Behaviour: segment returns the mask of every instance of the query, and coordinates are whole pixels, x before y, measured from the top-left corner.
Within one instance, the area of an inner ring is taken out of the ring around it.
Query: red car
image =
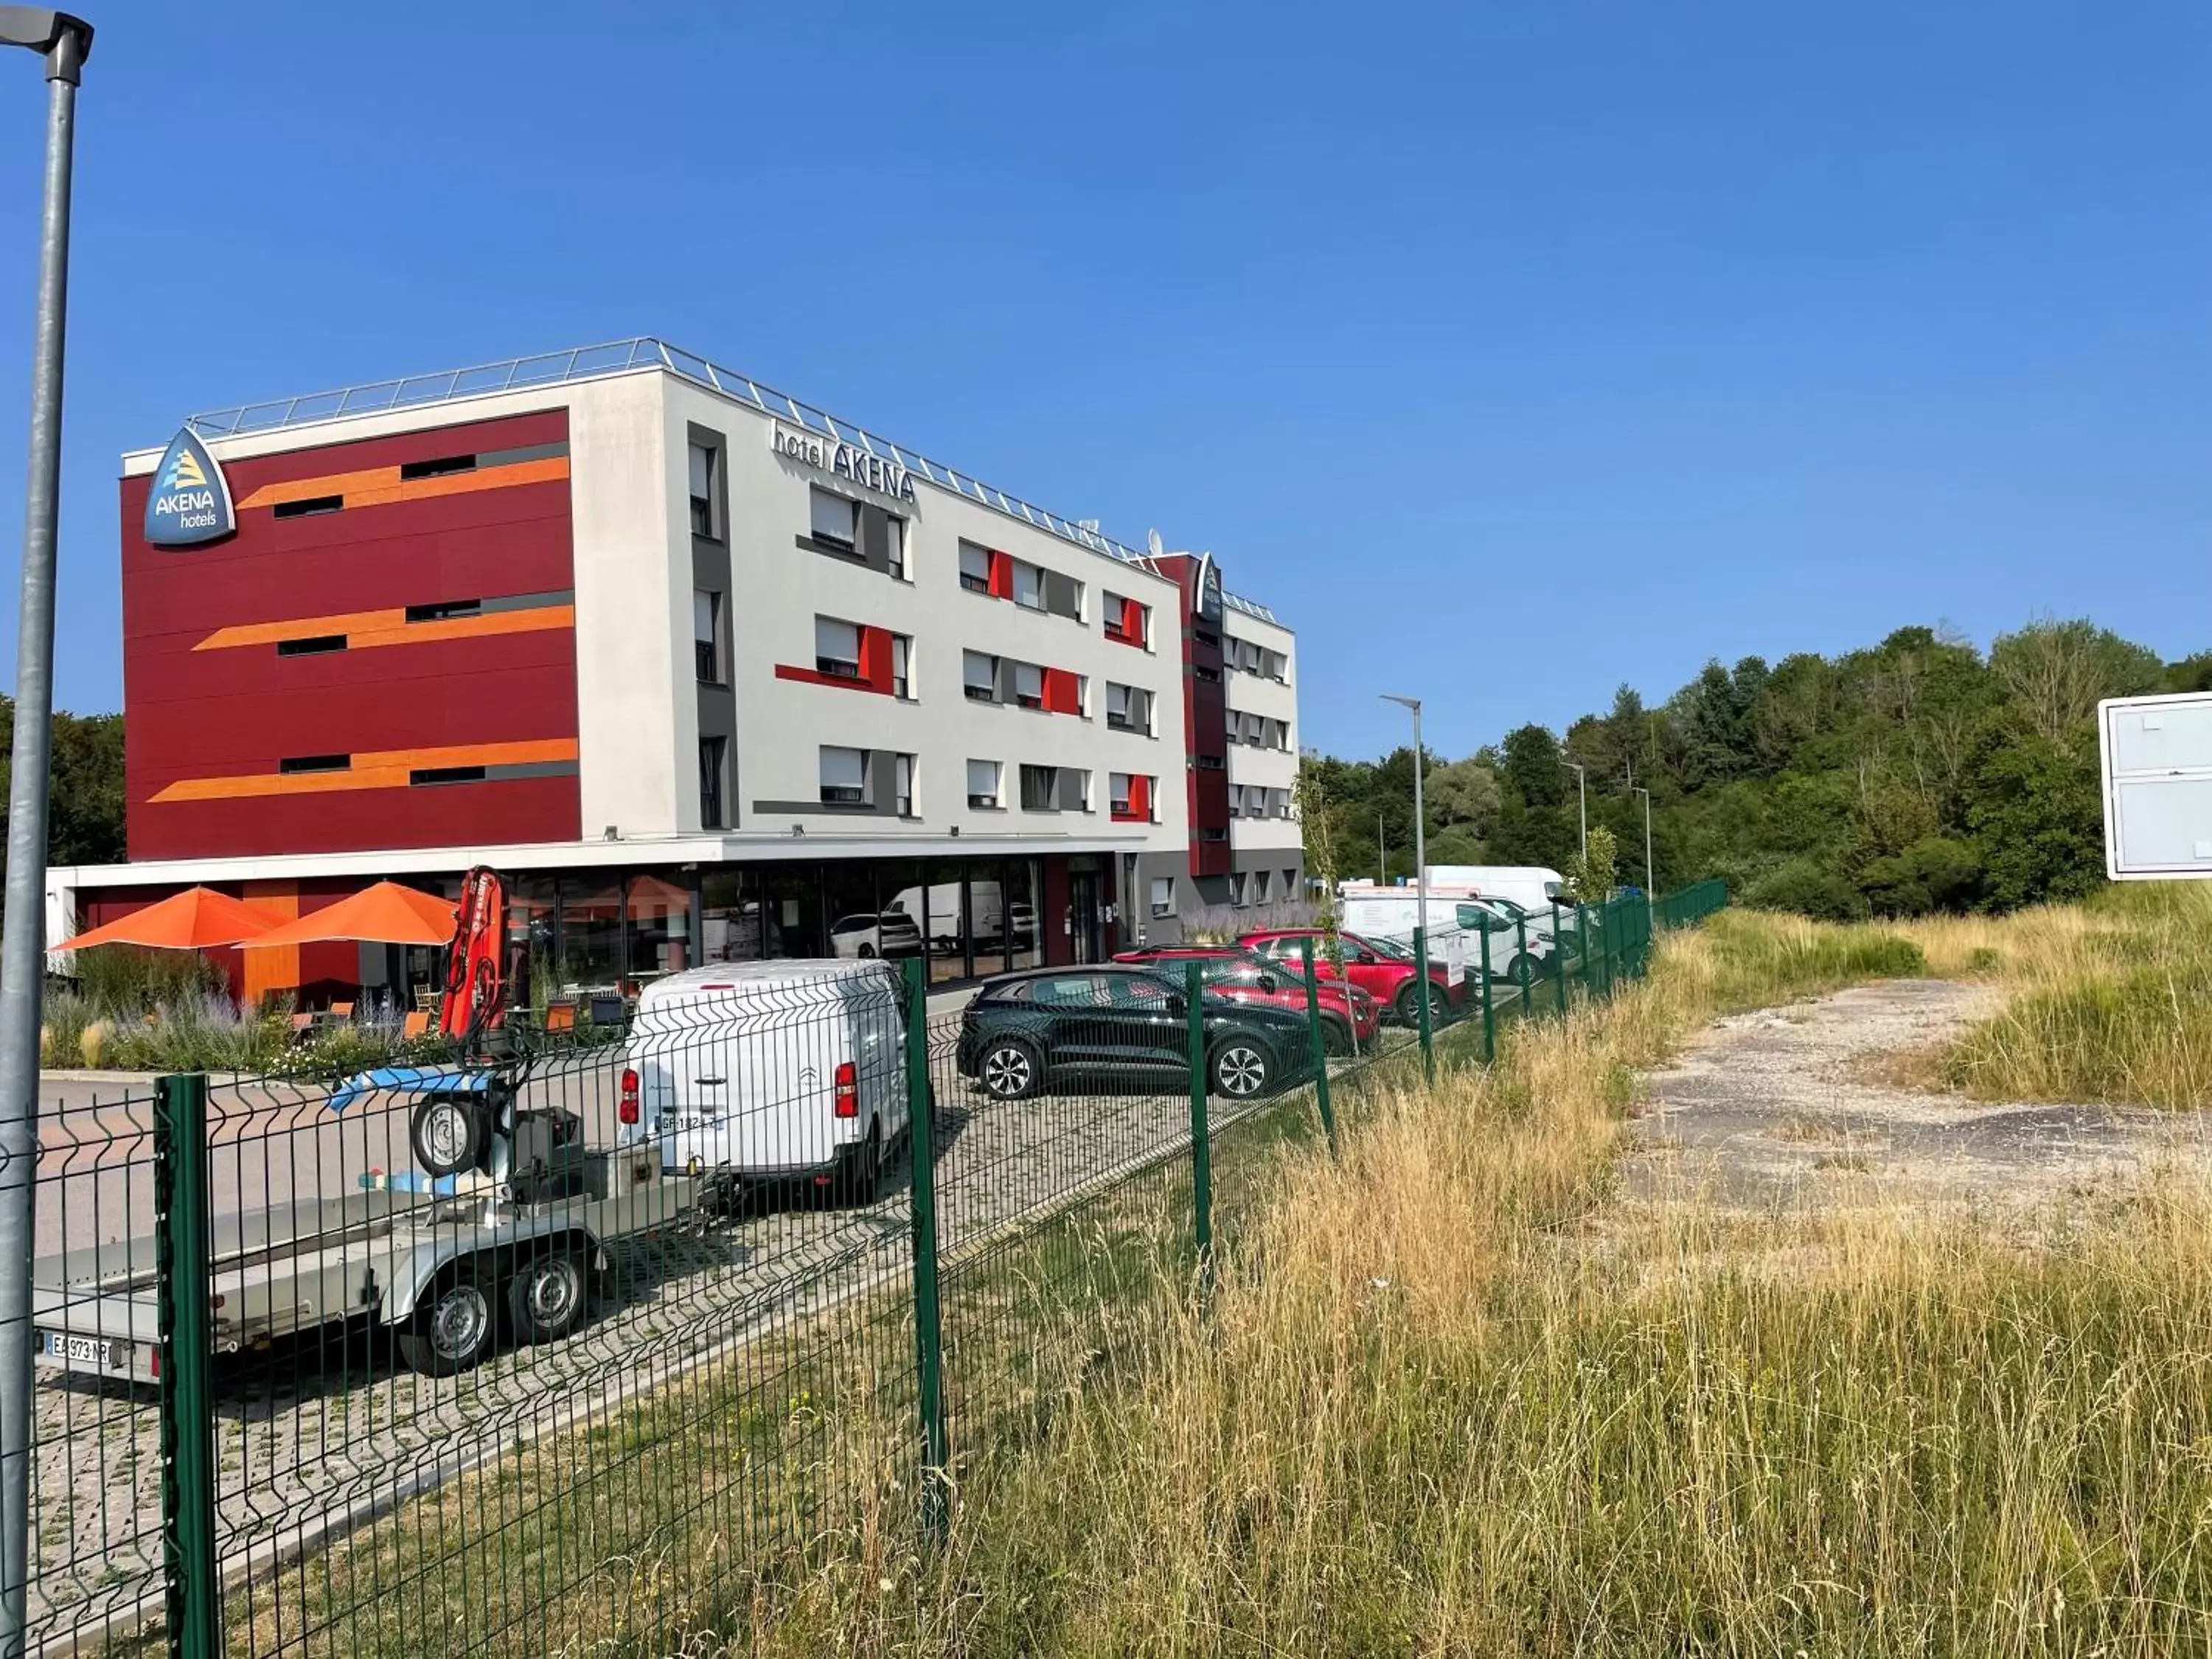
[[[1285,974],[1283,965],[1237,945],[1177,945],[1144,946],[1116,954],[1113,960],[1177,973],[1173,965],[1191,959],[1201,963],[1206,989],[1224,999],[1266,1004],[1304,1013],[1306,1005],[1302,973]],[[1355,1042],[1363,1048],[1376,1036],[1381,1021],[1376,1003],[1361,989],[1326,980],[1316,986],[1316,1006],[1322,1024],[1325,1048],[1331,1054],[1352,1053]]]
[[[1340,932],[1346,977],[1402,1024],[1418,1024],[1419,972],[1410,951]],[[1242,936],[1238,944],[1263,959],[1282,964],[1301,976],[1306,953],[1314,952],[1317,978],[1335,980],[1336,966],[1324,944],[1326,934],[1318,928],[1260,930]],[[1451,987],[1447,968],[1431,960],[1427,969],[1432,1019],[1446,1018],[1462,999],[1465,986]]]

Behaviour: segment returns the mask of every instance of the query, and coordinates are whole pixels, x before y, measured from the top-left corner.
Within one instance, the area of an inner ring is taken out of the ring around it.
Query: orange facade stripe
[[[403,481],[398,465],[272,483],[257,489],[234,505],[240,510],[335,495],[343,497],[346,509],[440,497],[565,479],[570,475],[568,457],[554,456],[514,462],[461,472]]]
[[[192,647],[200,651],[271,645],[283,641],[334,635],[345,635],[349,649],[370,648],[573,628],[575,618],[573,604],[491,611],[425,622],[408,623],[404,608],[322,616],[229,627],[216,630]]]
[[[569,738],[356,753],[349,769],[326,772],[261,774],[182,780],[167,786],[150,799],[155,804],[407,787],[412,770],[482,765],[487,767],[576,761],[579,757],[578,739]]]

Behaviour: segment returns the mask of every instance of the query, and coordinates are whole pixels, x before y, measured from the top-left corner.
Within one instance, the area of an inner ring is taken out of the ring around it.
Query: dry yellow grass
[[[2037,1217],[1997,1233],[1971,1215],[1915,1207],[1759,1218],[1695,1208],[1630,1211],[1605,1203],[1631,1073],[1739,997],[1772,1001],[1910,961],[1883,933],[1730,916],[1704,934],[1671,941],[1655,978],[1565,1022],[1516,1030],[1498,1066],[1381,1097],[1346,1135],[1343,1160],[1288,1156],[1230,1244],[1212,1308],[1170,1294],[1144,1371],[1104,1386],[1071,1366],[1045,1440],[972,1469],[953,1547],[941,1562],[917,1556],[882,1584],[824,1577],[799,1608],[744,1638],[756,1651],[936,1655],[2172,1653],[2212,1647],[2212,1195],[2169,1182],[2101,1214]],[[1992,945],[1960,926],[1926,947],[1956,960]]]
[[[1899,925],[1940,975],[1985,978],[2004,996],[2000,1011],[1956,1042],[1931,1054],[1906,1057],[1900,1073],[1929,1086],[1955,1088],[1983,1099],[2124,1103],[2181,1107],[2212,1106],[2212,891],[2197,884],[2150,884],[2111,889],[2090,907],[2046,907],[2002,918],[1938,919]]]

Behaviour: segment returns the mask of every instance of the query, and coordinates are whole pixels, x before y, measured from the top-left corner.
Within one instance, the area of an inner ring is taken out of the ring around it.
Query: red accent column
[[[858,629],[859,665],[862,681],[872,690],[884,695],[890,695],[893,690],[892,638],[889,629],[864,626]]]

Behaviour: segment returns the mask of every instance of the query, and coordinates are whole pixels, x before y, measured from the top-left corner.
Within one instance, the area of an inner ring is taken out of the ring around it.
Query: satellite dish
[[[1164,554],[1164,546],[1163,539],[1157,529],[1148,530],[1147,540],[1149,551],[1153,557],[1159,557]]]

